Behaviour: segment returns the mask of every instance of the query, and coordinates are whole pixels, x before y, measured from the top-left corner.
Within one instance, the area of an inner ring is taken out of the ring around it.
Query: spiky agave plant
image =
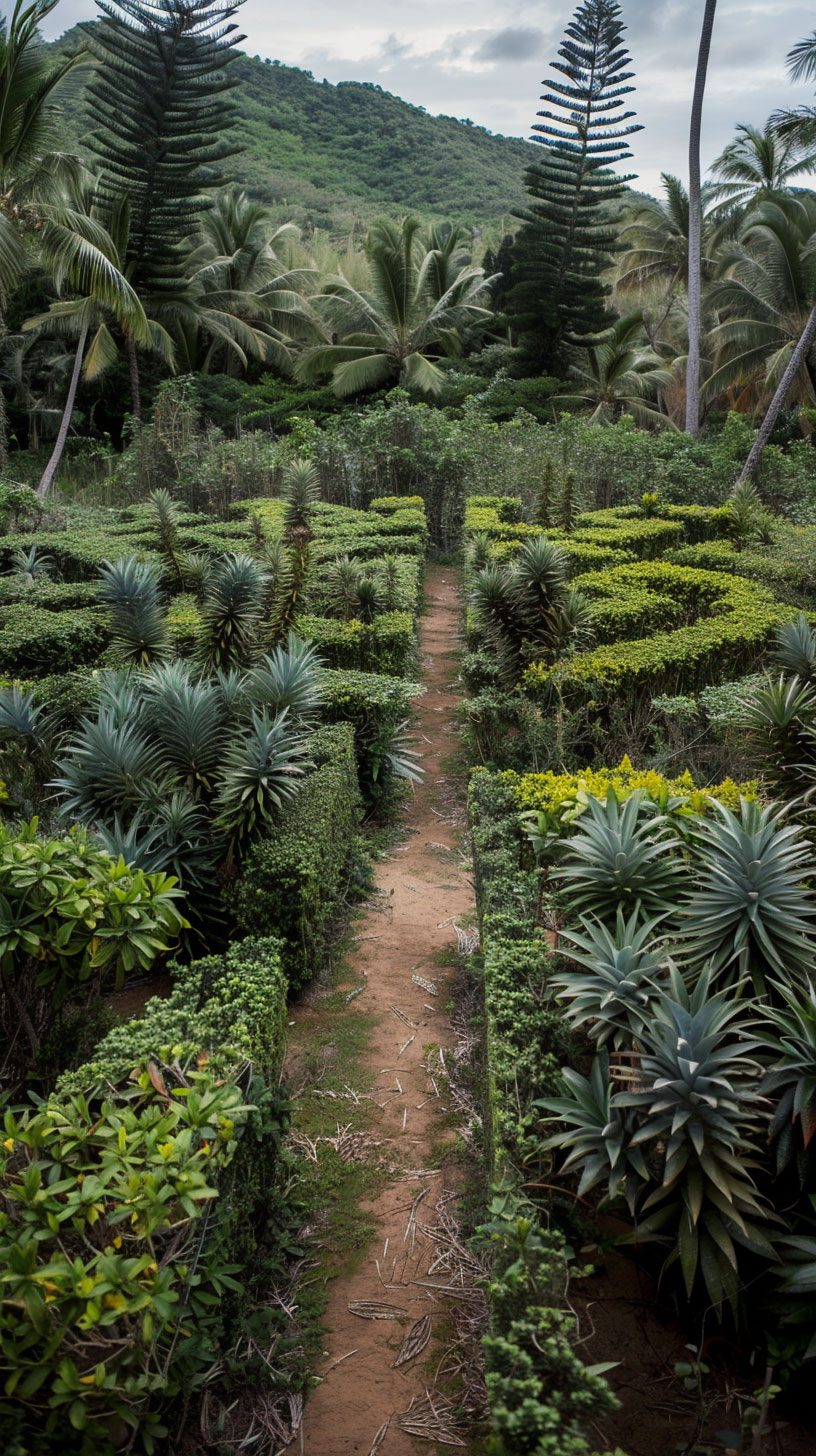
[[[257,560],[243,553],[228,553],[215,564],[208,582],[201,613],[202,621],[199,659],[203,668],[208,671],[246,665],[256,653],[268,581],[266,573]]]
[[[468,576],[481,571],[491,563],[492,538],[487,531],[472,532],[467,542],[464,554],[465,569]]]
[[[37,581],[51,577],[56,569],[56,562],[51,555],[35,545],[27,549],[20,547],[13,552],[10,559],[10,566],[5,574],[17,578],[24,586],[32,586]]]
[[[761,1091],[776,1102],[769,1128],[769,1137],[774,1142],[777,1171],[782,1172],[795,1157],[802,1186],[812,1182],[816,1164],[816,1149],[812,1146],[816,1133],[816,990],[809,977],[802,991],[778,983],[776,989],[781,1005],[764,1007],[765,1025],[770,1024],[770,1035],[763,1029],[763,1044],[774,1056],[763,1080]]]
[[[661,916],[642,923],[636,909],[627,918],[619,907],[614,932],[597,920],[581,917],[580,929],[564,929],[559,934],[566,962],[549,980],[549,992],[562,1003],[565,1019],[574,1027],[587,1027],[597,1047],[610,1042],[617,1048],[631,1045],[641,1034],[648,1019],[651,1003],[666,975],[666,957],[660,946],[658,930]]]
[[[778,631],[772,655],[773,659],[785,672],[793,674],[807,684],[816,686],[816,634],[804,613],[799,613],[793,620],[783,625]]]
[[[127,866],[136,866],[148,873],[166,873],[175,875],[184,890],[211,890],[215,865],[211,827],[208,817],[185,790],[174,790],[169,797],[152,795],[148,786],[144,803],[125,827],[116,814],[111,825],[97,824],[94,837],[113,858],[121,856]]]
[[[352,620],[357,613],[359,597],[359,587],[363,572],[359,561],[346,555],[337,558],[327,567],[325,580],[326,596],[326,608],[329,615],[336,616],[343,620]]]
[[[256,708],[263,709],[272,714],[288,709],[291,723],[298,722],[304,725],[314,723],[324,697],[321,676],[322,662],[314,645],[303,640],[294,631],[290,631],[285,646],[281,643],[268,654],[250,671],[245,680],[245,693],[248,701]]]
[[[816,909],[809,886],[816,872],[816,857],[812,843],[801,825],[786,821],[786,808],[742,800],[738,814],[718,804],[714,806],[714,819],[698,819],[695,890],[683,908],[683,958],[693,968],[709,963],[721,984],[732,984],[750,976],[756,995],[765,998],[769,993],[768,978],[773,976],[784,984],[803,983],[812,969],[816,947]]]
[[[620,909],[625,915],[639,914],[646,918],[666,915],[680,897],[685,870],[679,839],[674,835],[669,819],[637,790],[621,803],[611,786],[604,801],[591,797],[578,823],[578,831],[559,843],[565,859],[551,873],[562,887],[572,913],[585,913],[603,921],[614,921]]]
[[[527,663],[534,661],[552,662],[579,645],[587,645],[591,639],[591,616],[588,602],[568,585],[568,557],[558,545],[542,536],[524,543],[511,564],[489,564],[475,574],[469,595],[474,627],[496,659],[500,674],[508,682],[515,680]]]
[[[169,649],[165,601],[161,586],[161,570],[156,564],[139,562],[135,555],[106,563],[100,568],[100,599],[110,608],[114,640],[123,661],[136,666],[144,666],[163,660]]]
[[[761,771],[764,781],[773,792],[787,800],[811,793],[816,777],[816,689],[801,678],[781,676],[775,681],[769,679],[746,698],[740,711],[740,722],[746,733],[746,748],[751,761]]]
[[[634,1116],[620,1106],[610,1074],[608,1053],[603,1051],[593,1060],[589,1078],[569,1067],[562,1069],[560,1095],[537,1100],[533,1105],[549,1114],[543,1122],[563,1124],[562,1129],[544,1140],[543,1150],[567,1149],[567,1155],[562,1165],[563,1171],[580,1170],[578,1194],[582,1196],[605,1181],[609,1200],[624,1193],[630,1208],[634,1211],[640,1191],[650,1176],[641,1151],[631,1143],[635,1127]]]
[[[184,585],[183,553],[179,543],[179,511],[177,503],[166,489],[161,488],[151,492],[148,497],[148,502],[150,521],[156,535],[158,548],[170,572],[179,585]]]
[[[299,780],[304,774],[308,750],[308,741],[301,728],[292,723],[285,710],[273,717],[264,711],[253,713],[250,725],[226,750],[216,804],[217,814],[214,826],[226,842],[228,863],[232,861],[246,840],[259,828],[270,820],[297,792]]]
[[[320,479],[318,470],[314,463],[306,459],[296,459],[285,467],[280,495],[284,503],[284,532],[291,537],[295,532],[310,533],[310,521],[313,509],[320,499]]]
[[[756,1142],[761,1122],[755,1089],[761,1068],[754,1054],[761,1044],[747,1033],[745,1005],[725,991],[713,994],[709,971],[703,973],[690,994],[678,970],[671,972],[670,993],[657,999],[649,1024],[644,1028],[637,1089],[616,1094],[613,1108],[633,1116],[636,1125],[630,1151],[643,1153],[650,1170],[651,1191],[641,1204],[647,1218],[637,1224],[637,1241],[671,1243],[664,1271],[679,1263],[687,1298],[699,1279],[718,1315],[727,1302],[736,1316],[743,1284],[740,1277],[738,1247],[772,1261],[776,1258],[767,1233],[775,1215],[758,1191],[752,1175],[759,1162]]]
[[[67,741],[57,765],[57,775],[52,784],[59,794],[63,816],[76,817],[89,825],[98,821],[111,823],[117,814],[126,820],[138,809],[147,785],[161,774],[161,753],[141,728],[137,711],[130,717],[121,717],[112,707],[101,705],[95,719],[85,718],[76,732]]]
[[[216,683],[195,677],[189,665],[176,661],[157,668],[141,682],[142,720],[143,730],[160,752],[163,769],[178,779],[194,801],[210,799],[214,792],[229,726],[221,694]]]

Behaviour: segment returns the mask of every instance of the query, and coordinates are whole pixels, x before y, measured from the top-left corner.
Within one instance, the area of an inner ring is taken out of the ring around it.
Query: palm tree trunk
[[[702,112],[707,70],[717,0],[706,0],[701,37],[699,47],[690,125],[689,156],[689,260],[688,283],[688,350],[686,380],[686,432],[696,437],[699,431],[702,259],[702,214],[700,149]]]
[[[753,478],[756,473],[762,453],[769,440],[775,424],[791,390],[797,374],[806,360],[816,339],[816,306],[814,306],[770,405],[739,478],[738,484]]]
[[[134,418],[141,421],[142,415],[139,365],[136,347],[129,333],[126,337],[126,346],[129,366],[131,393],[131,411]]]
[[[45,499],[49,492],[63,453],[69,429],[83,361],[88,332],[88,323],[83,323],[79,337],[69,389],[58,433],[53,451],[39,484],[37,494],[39,498]]]

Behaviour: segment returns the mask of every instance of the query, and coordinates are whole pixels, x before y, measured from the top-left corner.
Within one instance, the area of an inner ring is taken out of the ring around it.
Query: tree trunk
[[[69,389],[58,433],[53,451],[39,484],[36,495],[43,500],[48,496],[54,477],[59,466],[67,438],[82,366],[88,332],[88,324],[84,323],[80,332]]]
[[[136,348],[131,335],[126,335],[126,346],[129,366],[131,393],[131,411],[134,418],[140,421],[142,417],[139,364]]]
[[[686,432],[696,437],[699,431],[702,264],[702,214],[700,149],[702,112],[707,70],[717,0],[706,0],[698,57],[690,125],[689,156],[689,260],[688,283],[688,349],[686,379]]]
[[[762,453],[767,445],[780,412],[784,405],[794,383],[797,374],[808,356],[816,338],[816,306],[814,306],[770,405],[739,478],[739,483],[752,478],[756,473]]]

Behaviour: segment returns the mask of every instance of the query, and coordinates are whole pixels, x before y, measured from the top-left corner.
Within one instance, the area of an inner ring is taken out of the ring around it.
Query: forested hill
[[[479,224],[496,223],[524,201],[523,172],[531,149],[526,141],[491,134],[482,128],[447,117],[434,117],[372,84],[351,82],[332,85],[299,69],[242,55],[235,63],[238,118],[234,134],[245,152],[229,163],[230,175],[248,183],[261,199],[284,203],[290,215],[301,221],[310,218],[317,226],[347,229],[355,217],[369,218],[378,213],[411,211]],[[83,136],[79,98],[69,122],[78,139]],[[76,48],[82,27],[76,27],[55,44]],[[536,98],[531,97],[531,120]]]

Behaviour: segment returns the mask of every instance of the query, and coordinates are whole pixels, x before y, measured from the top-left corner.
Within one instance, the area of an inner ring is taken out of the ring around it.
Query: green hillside
[[[318,82],[309,72],[243,55],[235,61],[237,121],[232,133],[244,152],[229,164],[230,175],[244,181],[265,201],[282,203],[289,215],[325,227],[345,230],[356,217],[369,218],[377,213],[415,211],[428,215],[459,219],[479,225],[496,223],[524,200],[523,174],[530,147],[524,140],[494,135],[483,128],[447,117],[435,117],[372,84]],[[80,97],[73,103],[68,125],[79,147],[85,130]],[[55,44],[75,48],[83,27],[76,27]]]

